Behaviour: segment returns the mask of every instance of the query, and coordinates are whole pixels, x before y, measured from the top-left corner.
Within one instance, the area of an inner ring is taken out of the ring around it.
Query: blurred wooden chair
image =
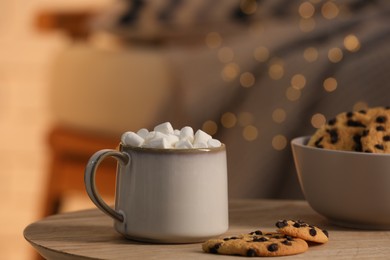
[[[58,125],[49,130],[48,136],[48,143],[50,156],[50,163],[47,183],[45,187],[44,199],[42,207],[42,216],[46,216],[58,213],[62,206],[66,195],[72,192],[78,193],[87,198],[84,185],[84,169],[91,155],[100,149],[109,148],[115,149],[119,142],[118,138],[112,138],[94,133],[86,132]],[[93,12],[87,11],[56,11],[50,10],[38,13],[35,22],[36,28],[41,32],[61,31],[74,40],[84,40],[88,38],[89,32],[87,25],[88,20],[92,17]],[[109,159],[103,162],[99,168],[96,181],[98,186],[99,192],[104,196],[114,196],[115,183],[116,161]]]
[[[87,198],[84,185],[84,170],[87,163],[92,154],[101,149],[109,148],[114,149],[118,146],[120,140],[107,137],[57,126],[50,131],[48,141],[51,156],[50,163],[50,168],[46,187],[45,198],[43,206],[43,216],[51,215],[59,212],[65,197],[70,192],[76,192]],[[112,159],[106,159],[99,168],[96,179],[98,189],[102,196],[114,196],[116,169],[116,161]]]

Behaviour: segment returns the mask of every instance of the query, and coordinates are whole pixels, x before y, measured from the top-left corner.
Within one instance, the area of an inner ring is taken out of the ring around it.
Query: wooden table
[[[169,245],[141,243],[125,239],[113,229],[111,219],[96,209],[92,209],[56,215],[51,216],[28,226],[24,231],[24,236],[41,255],[47,259],[184,259],[238,259],[238,257],[216,255],[203,253],[200,244],[185,244]],[[302,254],[282,258],[311,259],[325,258],[340,259],[390,259],[390,231],[374,231],[347,229],[332,225],[324,218],[312,210],[305,201],[271,200],[242,200],[230,202],[230,227],[226,235],[245,233],[259,229],[266,231],[275,231],[274,223],[279,219],[299,219],[328,230],[330,235],[330,240],[327,244],[311,246],[308,251]]]

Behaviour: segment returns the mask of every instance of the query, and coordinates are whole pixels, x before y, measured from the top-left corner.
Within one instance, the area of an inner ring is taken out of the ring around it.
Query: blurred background
[[[32,248],[23,238],[23,230],[28,224],[51,214],[93,207],[86,196],[83,185],[83,171],[88,158],[99,149],[116,147],[124,131],[151,128],[160,123],[169,121],[178,129],[187,125],[206,131],[225,143],[228,149],[229,198],[303,198],[294,169],[289,143],[293,137],[310,134],[339,112],[359,110],[369,107],[390,105],[390,78],[389,1],[333,0],[293,0],[229,0],[199,1],[177,0],[152,1],[98,0],[1,0],[0,5],[0,191],[1,208],[0,259],[32,259],[36,257]],[[107,160],[98,172],[98,188],[108,202],[114,201],[115,163]]]
[[[47,142],[47,133],[52,121],[52,117],[49,108],[49,70],[54,57],[61,51],[69,45],[71,40],[60,31],[47,34],[40,32],[36,25],[37,16],[44,10],[90,10],[105,5],[108,1],[83,0],[59,1],[37,0],[30,1],[16,0],[1,0],[0,5],[0,152],[0,201],[1,207],[0,212],[0,259],[34,259],[33,248],[23,239],[23,229],[30,223],[42,217],[42,206],[48,174],[49,156]]]

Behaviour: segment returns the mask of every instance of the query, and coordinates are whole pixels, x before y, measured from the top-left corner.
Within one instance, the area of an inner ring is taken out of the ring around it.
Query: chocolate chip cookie
[[[278,232],[287,235],[303,239],[307,241],[319,243],[325,243],[329,241],[328,237],[329,235],[327,231],[299,220],[298,221],[292,220],[280,220],[275,224],[278,229]]]
[[[328,121],[325,125],[318,129],[310,139],[308,145],[313,147],[336,150],[381,153],[390,153],[390,143],[387,141],[390,130],[390,109],[387,107],[376,107],[370,109],[351,112],[346,112],[338,114],[336,117]]]
[[[284,256],[298,254],[307,251],[308,245],[305,240],[276,232],[264,233],[258,230],[247,234],[246,234],[218,239],[211,239],[202,244],[202,248],[204,252],[209,253],[228,255],[255,256]]]

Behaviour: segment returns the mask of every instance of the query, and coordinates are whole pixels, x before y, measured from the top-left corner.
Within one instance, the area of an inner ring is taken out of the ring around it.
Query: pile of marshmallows
[[[174,129],[169,122],[165,122],[156,126],[152,132],[144,128],[141,129],[136,132],[126,132],[122,135],[121,140],[122,144],[137,147],[167,149],[183,149],[206,148],[215,148],[221,146],[221,142],[217,139],[213,139],[212,136],[201,130],[197,130],[195,134],[193,129],[187,125],[180,130]]]

